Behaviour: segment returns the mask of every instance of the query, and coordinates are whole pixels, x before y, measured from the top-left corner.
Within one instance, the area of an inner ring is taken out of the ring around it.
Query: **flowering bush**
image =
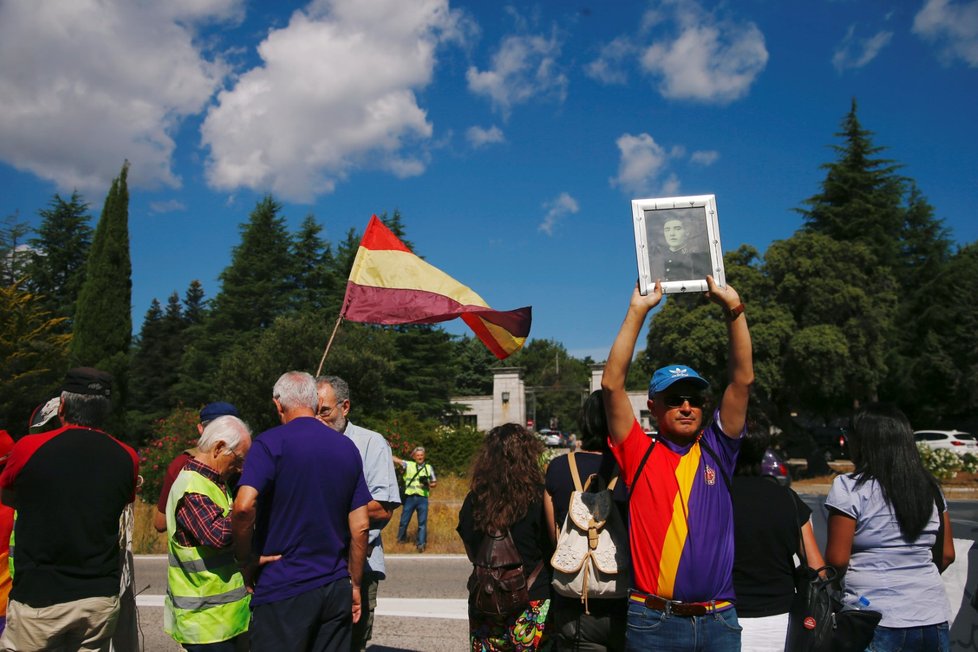
[[[918,442],[917,447],[925,468],[936,477],[941,480],[945,480],[953,478],[957,475],[957,472],[963,469],[965,465],[961,457],[947,449],[938,449],[934,450],[925,444]]]
[[[962,471],[973,474],[978,472],[978,456],[970,453],[967,453],[962,456]]]
[[[198,417],[197,411],[185,408],[176,408],[170,415],[157,421],[153,427],[153,434],[146,446],[139,450],[140,464],[140,473],[144,479],[139,493],[145,502],[155,504],[158,500],[165,472],[172,460],[181,452],[195,445],[199,437],[197,429]]]

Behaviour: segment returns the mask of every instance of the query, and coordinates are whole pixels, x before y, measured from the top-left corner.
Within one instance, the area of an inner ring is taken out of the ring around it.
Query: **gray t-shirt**
[[[390,446],[382,434],[360,427],[348,422],[344,434],[353,441],[361,455],[365,480],[373,500],[401,505],[401,500]],[[384,555],[381,537],[381,529],[371,528],[368,534],[368,546],[374,546],[367,560],[367,566],[383,580],[386,573]]]
[[[926,527],[916,541],[908,542],[904,539],[894,512],[883,496],[882,488],[876,480],[869,480],[856,488],[856,478],[849,475],[839,475],[835,479],[824,504],[856,519],[856,526],[848,572],[845,576],[846,601],[854,601],[863,596],[871,602],[868,608],[882,613],[881,626],[899,628],[938,624],[949,620],[950,608],[941,578],[932,556],[932,548],[935,542],[939,524],[936,504]]]

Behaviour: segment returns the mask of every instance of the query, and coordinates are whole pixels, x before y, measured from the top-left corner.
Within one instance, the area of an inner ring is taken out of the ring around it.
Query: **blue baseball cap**
[[[200,411],[199,418],[201,423],[206,423],[215,419],[221,416],[232,416],[240,418],[239,412],[234,405],[226,402],[216,402],[205,405]]]
[[[674,383],[680,381],[694,381],[701,389],[705,389],[709,387],[709,383],[692,368],[684,365],[679,365],[668,365],[655,371],[649,383],[649,396],[664,391]]]

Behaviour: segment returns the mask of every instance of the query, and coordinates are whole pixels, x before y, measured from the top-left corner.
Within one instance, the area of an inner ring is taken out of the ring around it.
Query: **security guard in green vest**
[[[428,497],[431,489],[437,485],[437,481],[433,467],[425,461],[425,449],[419,445],[411,453],[412,460],[403,460],[394,456],[393,460],[400,468],[404,475],[405,488],[404,492],[403,509],[399,524],[397,540],[401,542],[406,542],[406,531],[414,511],[418,513],[418,530],[416,543],[418,552],[424,552],[426,546],[428,503]]]
[[[167,594],[165,598],[164,630],[189,651],[234,652],[236,637],[248,631],[250,595],[231,549],[232,537],[230,519],[232,499],[226,485],[227,477],[240,469],[251,444],[250,430],[239,418],[223,415],[209,423],[198,440],[197,453],[175,479],[167,501],[166,514],[169,561]]]

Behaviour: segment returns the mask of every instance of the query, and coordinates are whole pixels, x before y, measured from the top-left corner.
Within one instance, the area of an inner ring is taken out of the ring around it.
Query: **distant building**
[[[521,367],[501,367],[493,369],[493,390],[491,395],[461,396],[450,397],[451,402],[460,408],[457,423],[484,431],[506,423],[518,423],[529,426],[527,422],[527,410],[526,389],[523,381]],[[651,429],[650,413],[647,407],[647,393],[643,391],[627,393],[643,429]],[[590,392],[599,389],[604,363],[591,365]],[[536,428],[540,424],[531,424]]]

